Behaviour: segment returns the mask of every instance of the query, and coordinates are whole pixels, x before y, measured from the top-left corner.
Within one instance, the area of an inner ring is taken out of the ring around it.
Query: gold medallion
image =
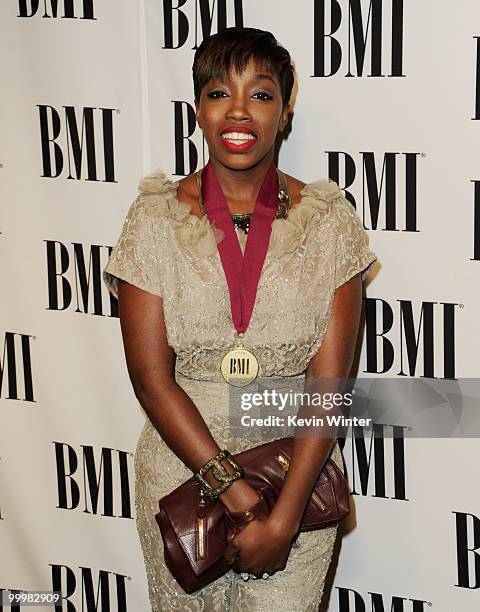
[[[243,344],[243,334],[239,334],[235,346],[225,354],[221,362],[221,373],[226,382],[234,386],[246,386],[255,380],[258,374],[259,368],[259,364],[255,355],[247,348]]]

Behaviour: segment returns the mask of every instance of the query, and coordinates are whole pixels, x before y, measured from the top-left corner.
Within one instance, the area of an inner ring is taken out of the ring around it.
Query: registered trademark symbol
[[[464,308],[464,304],[462,303],[463,304],[459,304],[459,308]]]
[[[425,158],[426,157],[426,153],[422,152],[421,155],[422,158]]]
[[[119,114],[120,114],[121,110],[120,109],[116,109],[116,113]]]
[[[133,453],[131,452],[129,452],[129,455],[133,457]]]
[[[0,163],[0,168],[3,168],[3,163]]]
[[[131,576],[128,576],[127,578],[128,580],[132,580]]]
[[[36,336],[32,336],[32,339],[36,339]]]
[[[427,602],[428,607],[429,606],[432,606],[432,602],[428,601],[430,602]]]

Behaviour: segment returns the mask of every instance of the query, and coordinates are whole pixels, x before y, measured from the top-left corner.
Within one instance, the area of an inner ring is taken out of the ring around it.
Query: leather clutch
[[[167,567],[185,592],[191,593],[205,586],[228,571],[230,566],[223,556],[228,542],[236,534],[238,527],[234,514],[228,512],[220,500],[212,501],[208,500],[192,477],[169,494],[159,500],[159,511],[155,517],[160,529],[164,544],[164,556]],[[255,516],[260,519],[268,516],[280,494],[290,463],[293,447],[293,438],[283,438],[254,447],[235,455],[235,460],[243,467],[246,481],[260,494],[260,500],[255,509]],[[333,460],[329,458],[322,469],[302,518],[300,531],[311,531],[335,525],[349,513],[349,489],[345,477]]]

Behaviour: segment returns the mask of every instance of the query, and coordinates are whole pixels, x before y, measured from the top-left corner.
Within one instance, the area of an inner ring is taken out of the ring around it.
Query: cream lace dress
[[[189,205],[177,199],[177,185],[160,170],[141,179],[138,196],[129,209],[118,241],[103,272],[103,280],[116,298],[118,277],[162,298],[168,342],[176,354],[176,379],[198,408],[220,447],[237,453],[259,443],[258,439],[232,436],[229,431],[228,388],[219,371],[220,359],[233,343],[235,330],[231,320],[229,294],[217,247],[223,233],[213,228],[205,216],[200,219],[193,214]],[[368,247],[368,237],[355,210],[332,181],[318,181],[304,186],[301,202],[290,210],[288,218],[274,220],[268,251],[261,276],[252,317],[244,339],[258,357],[260,364],[259,376],[303,377],[309,362],[320,347],[330,319],[335,289],[360,271],[363,278],[377,257]],[[338,527],[301,534],[291,551],[285,569],[264,580],[244,580],[233,570],[195,594],[186,595],[164,564],[161,535],[154,517],[158,510],[158,500],[190,477],[191,473],[166,445],[148,418],[137,442],[135,457],[135,491],[136,523],[144,558],[152,611],[170,610],[246,612],[264,610],[280,612],[316,611],[320,601]],[[332,459],[344,470],[340,449],[336,441],[332,450]],[[240,230],[236,231],[243,251],[247,236]]]

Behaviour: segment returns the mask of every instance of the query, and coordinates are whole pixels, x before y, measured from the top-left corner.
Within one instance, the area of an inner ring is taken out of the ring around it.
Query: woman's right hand
[[[218,497],[230,512],[240,512],[245,511],[251,508],[259,501],[260,497],[255,489],[251,486],[242,478],[240,480],[234,481],[226,491]],[[292,548],[297,549],[299,546],[295,540],[292,545]]]
[[[231,564],[233,570],[240,572],[248,572],[258,577],[265,572],[272,574],[276,571],[284,569],[291,549],[296,530],[282,524],[277,524],[270,516],[263,520],[253,520],[245,527],[228,543],[224,555],[225,559]]]

